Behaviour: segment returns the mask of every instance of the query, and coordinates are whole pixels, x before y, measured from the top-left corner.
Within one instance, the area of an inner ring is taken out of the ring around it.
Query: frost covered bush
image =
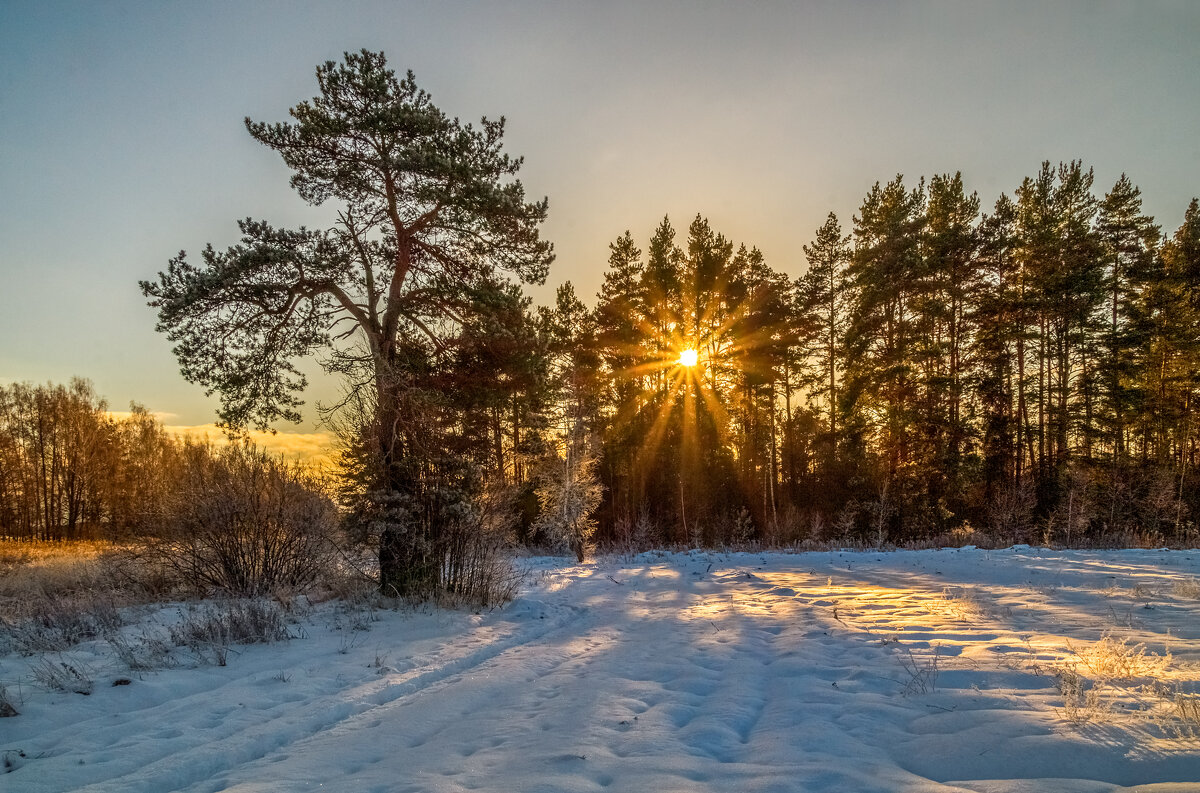
[[[20,715],[15,706],[14,700],[4,685],[0,684],[0,718],[14,717]]]
[[[332,538],[337,518],[334,504],[323,492],[315,476],[302,467],[270,456],[247,444],[235,444],[219,450],[200,444],[189,444],[184,451],[183,470],[176,491],[169,496],[159,535],[148,541],[148,556],[173,572],[188,586],[203,590],[216,589],[241,596],[308,587],[332,563],[334,552]]]
[[[553,544],[571,549],[579,562],[584,562],[586,546],[597,528],[597,522],[591,516],[600,503],[603,489],[596,473],[598,460],[592,445],[578,433],[573,433],[566,443],[564,453],[551,455],[543,463],[537,494],[541,512],[535,525]]]

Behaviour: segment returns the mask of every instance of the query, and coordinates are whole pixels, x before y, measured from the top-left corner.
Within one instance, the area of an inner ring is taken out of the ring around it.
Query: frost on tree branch
[[[577,424],[567,437],[562,451],[554,453],[545,460],[537,492],[541,513],[535,525],[555,546],[569,548],[580,562],[584,561],[585,548],[597,528],[597,522],[592,516],[601,501],[603,489],[596,472],[598,457],[591,441]]]

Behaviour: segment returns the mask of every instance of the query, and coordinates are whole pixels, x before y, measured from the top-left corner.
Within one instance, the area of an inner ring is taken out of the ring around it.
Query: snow
[[[120,667],[103,641],[82,645],[61,656],[91,673],[97,683],[91,696],[41,690],[29,682],[31,658],[0,657],[0,681],[21,695],[21,717],[0,719],[0,750],[12,772],[0,775],[0,791],[389,791],[690,791],[978,791],[982,793],[1137,791],[1200,791],[1200,742],[1163,728],[1164,704],[1149,693],[1152,683],[1195,691],[1200,678],[1200,603],[1190,585],[1200,573],[1200,551],[1056,551],[1019,547],[1000,551],[964,550],[876,553],[651,553],[581,565],[550,557],[524,560],[529,575],[517,599],[503,609],[478,613],[433,610],[350,613],[341,604],[319,604],[299,617],[291,642],[236,647],[225,667],[186,664],[138,676]],[[1121,681],[1086,720],[1071,721],[1055,673],[1067,667],[1088,673],[1103,647],[1137,648],[1153,674]],[[147,615],[142,632],[178,618],[177,608]]]

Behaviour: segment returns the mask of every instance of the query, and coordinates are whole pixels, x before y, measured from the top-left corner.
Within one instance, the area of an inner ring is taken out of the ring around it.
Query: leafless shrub
[[[849,544],[853,535],[856,531],[859,513],[862,508],[856,500],[851,499],[840,510],[832,524],[832,528],[838,542]]]
[[[197,589],[215,589],[237,595],[257,595],[281,589],[298,590],[313,584],[335,555],[331,539],[337,522],[333,504],[321,490],[321,483],[306,469],[270,456],[247,444],[236,444],[217,450],[202,444],[189,444],[183,449],[184,471],[178,491],[169,499],[162,532],[147,544],[146,555],[177,575],[185,583]]]
[[[1178,479],[1170,469],[1158,469],[1149,473],[1143,496],[1137,513],[1145,529],[1158,532],[1170,530],[1177,533],[1182,527],[1184,519],[1189,516],[1187,505],[1180,497]]]
[[[880,489],[878,499],[865,505],[869,518],[870,539],[876,549],[882,548],[888,540],[888,527],[892,518],[898,512],[890,493],[890,482],[885,481]]]
[[[631,555],[658,547],[662,537],[662,533],[648,510],[643,506],[635,518],[625,515],[618,517],[614,525],[614,546],[611,550],[617,553],[622,553]]]
[[[1068,467],[1063,475],[1062,492],[1058,505],[1047,518],[1043,539],[1045,545],[1052,545],[1061,538],[1062,543],[1068,547],[1079,544],[1085,537],[1090,526],[1097,514],[1094,489],[1095,482],[1091,472],[1082,465],[1073,464]],[[1112,498],[1117,499],[1114,491]]]
[[[1035,499],[1029,483],[1024,481],[1020,484],[998,489],[987,507],[987,520],[989,530],[998,537],[1010,538],[1014,541],[1024,541],[1028,539],[1033,522],[1033,511]]]
[[[511,600],[521,579],[520,574],[503,552],[504,546],[499,538],[462,527],[455,527],[449,538],[450,551],[444,558],[444,589],[437,597],[439,605],[448,606],[469,605],[489,608]]]
[[[818,510],[814,510],[810,516],[808,535],[805,541],[818,542],[825,539],[827,528],[823,513]]]
[[[789,503],[774,511],[762,526],[758,541],[762,547],[781,548],[793,546],[806,537],[809,520],[809,515],[800,512],[794,505]]]
[[[458,510],[442,526],[437,556],[441,563],[441,592],[429,593],[440,605],[451,606],[461,605],[491,607],[512,599],[521,578],[506,552],[517,518],[510,502],[501,491],[484,486],[469,508]]]
[[[317,591],[315,597],[311,596],[308,602],[315,603],[330,600],[338,601],[339,607],[363,608],[368,610],[387,607],[389,605],[381,593],[376,579],[356,570],[342,575],[335,574],[323,576],[323,587]]]
[[[653,545],[657,532],[648,514],[643,509],[635,519],[626,514],[618,517],[614,524],[613,537],[614,546],[611,550],[616,553],[632,555],[648,549]]]

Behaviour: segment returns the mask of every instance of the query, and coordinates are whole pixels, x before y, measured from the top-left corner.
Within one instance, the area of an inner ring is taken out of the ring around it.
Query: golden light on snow
[[[688,348],[681,351],[677,363],[682,366],[689,367],[697,366],[698,360],[698,354],[697,350]]]

